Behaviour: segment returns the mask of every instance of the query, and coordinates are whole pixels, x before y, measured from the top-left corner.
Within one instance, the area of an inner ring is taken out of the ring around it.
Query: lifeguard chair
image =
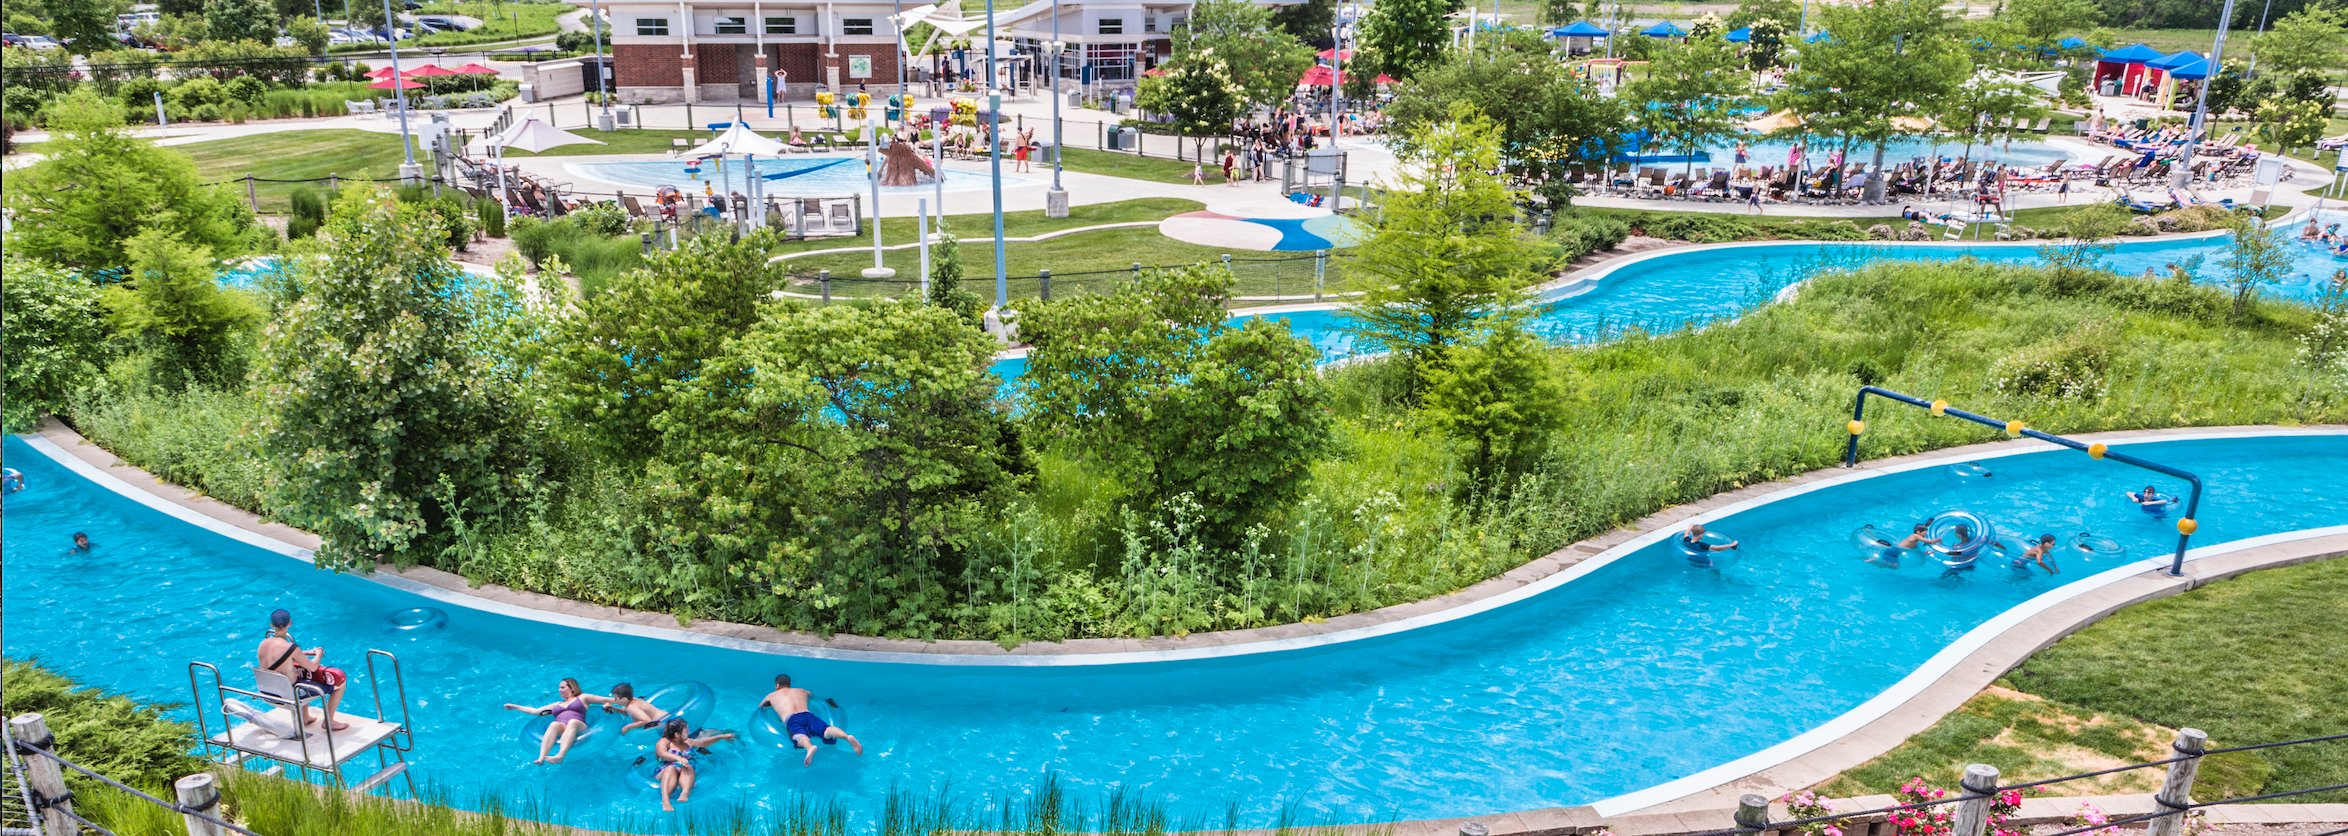
[[[275,775],[291,769],[304,781],[315,773],[337,787],[365,794],[397,777],[405,781],[410,798],[418,795],[403,755],[413,749],[407,699],[396,655],[374,648],[366,653],[366,677],[374,711],[373,718],[349,713],[347,704],[313,729],[301,721],[322,698],[302,695],[282,673],[254,669],[254,688],[227,687],[218,666],[197,660],[187,666],[205,758],[233,766],[255,767],[255,760],[271,762],[259,772]],[[394,722],[384,711],[376,668],[378,657],[389,663],[401,718]],[[345,765],[372,752],[378,758],[378,768],[355,784],[349,783]],[[210,673],[209,700],[200,675]],[[331,728],[332,722],[343,722],[349,727],[339,733]],[[346,703],[353,683],[344,682]],[[216,734],[209,730],[215,723],[224,729]]]

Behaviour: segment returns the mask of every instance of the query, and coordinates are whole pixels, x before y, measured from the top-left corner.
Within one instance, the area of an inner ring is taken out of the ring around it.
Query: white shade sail
[[[683,153],[679,156],[694,157],[745,154],[776,156],[785,153],[786,147],[783,143],[751,131],[742,123],[736,122],[711,141]]]
[[[607,144],[600,141],[580,136],[554,127],[534,118],[525,118],[495,136],[487,136],[468,144],[468,151],[485,152],[492,148],[511,148],[537,153],[550,148],[574,144]]]

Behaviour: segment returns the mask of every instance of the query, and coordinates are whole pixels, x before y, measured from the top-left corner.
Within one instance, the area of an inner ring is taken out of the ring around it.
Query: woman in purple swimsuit
[[[558,689],[564,700],[539,707],[505,703],[505,709],[555,718],[543,736],[539,757],[533,764],[560,764],[579,735],[587,731],[586,710],[588,697],[584,697],[576,678],[564,678]],[[550,757],[547,751],[555,746],[559,738],[560,747]]]

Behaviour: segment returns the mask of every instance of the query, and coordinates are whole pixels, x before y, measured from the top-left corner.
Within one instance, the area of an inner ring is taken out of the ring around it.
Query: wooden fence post
[[[1769,823],[1769,798],[1758,794],[1745,794],[1740,796],[1737,810],[1734,815],[1734,821],[1739,828],[1756,831],[1768,830]]]
[[[822,305],[828,307],[831,300],[831,272],[827,269],[819,271],[819,282],[821,290]]]
[[[2155,804],[2172,812],[2147,821],[2145,836],[2179,836],[2186,820],[2185,810],[2191,803],[2190,794],[2197,775],[2199,761],[2206,748],[2207,736],[2205,732],[2191,728],[2180,728],[2173,749],[2184,758],[2170,764],[2161,789],[2155,797]]]
[[[253,212],[258,213],[258,207],[257,192],[254,175],[248,173],[245,178],[247,185],[249,206]]]
[[[1325,289],[1325,273],[1328,257],[1328,250],[1315,250],[1314,283],[1314,300],[1316,304],[1322,302]]]
[[[43,716],[37,713],[26,713],[11,719],[12,745],[19,746],[27,783],[40,816],[43,832],[54,834],[71,834],[80,832],[78,823],[66,814],[72,812],[72,797],[64,782],[61,768],[55,760],[25,750],[54,751],[54,737],[45,724]]]
[[[1051,300],[1051,271],[1047,268],[1039,269],[1040,299],[1047,302]]]
[[[213,774],[200,772],[182,777],[174,782],[178,803],[184,807],[218,818],[216,811],[220,797]],[[215,822],[190,814],[183,814],[189,836],[225,836],[226,831]]]
[[[2000,774],[1996,767],[1984,764],[1972,764],[1967,767],[1959,784],[1962,795],[1955,812],[1951,836],[1982,836],[1986,830],[1991,805],[1994,799]]]

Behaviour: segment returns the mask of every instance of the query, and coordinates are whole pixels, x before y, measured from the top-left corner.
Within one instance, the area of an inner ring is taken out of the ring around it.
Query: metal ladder
[[[365,794],[397,777],[406,782],[409,798],[419,798],[403,754],[413,750],[412,726],[399,658],[386,650],[371,649],[366,652],[366,670],[374,717],[352,715],[344,705],[322,724],[318,733],[308,733],[302,721],[312,706],[324,699],[297,693],[290,698],[225,684],[218,666],[197,660],[187,666],[204,757],[229,765],[247,765],[257,760],[273,762],[263,774],[280,774],[291,766],[302,780],[309,780],[312,772],[321,773],[332,785]],[[307,732],[297,740],[278,737],[252,723],[234,724],[224,704],[231,695],[258,700],[272,716],[283,710],[287,719]],[[378,658],[388,661],[400,715],[395,722],[385,713],[376,665]],[[378,769],[354,785],[344,776],[343,765],[371,751],[378,758]],[[365,741],[365,745],[339,755],[333,723],[336,717],[358,721],[344,735]],[[198,672],[210,672],[210,699]],[[209,730],[215,718],[223,730],[217,734]],[[312,739],[323,736],[323,744],[314,747]]]

